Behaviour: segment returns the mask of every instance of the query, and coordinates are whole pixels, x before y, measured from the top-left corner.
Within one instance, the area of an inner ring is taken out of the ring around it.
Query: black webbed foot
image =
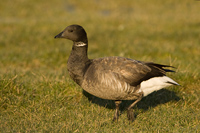
[[[129,121],[132,122],[135,120],[135,115],[132,109],[128,109],[127,112],[127,116]]]
[[[121,103],[121,101],[117,101],[117,99],[115,102],[116,108],[114,116],[113,121],[118,121],[119,113],[119,107]]]
[[[127,114],[128,120],[132,122],[133,121],[135,120],[135,116],[133,111],[132,108],[141,100],[143,96],[143,92],[142,92],[140,93],[139,94],[138,99],[131,104],[128,108],[127,110]]]

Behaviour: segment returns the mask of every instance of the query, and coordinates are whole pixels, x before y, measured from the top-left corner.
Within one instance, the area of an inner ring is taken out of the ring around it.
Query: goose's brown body
[[[137,77],[131,77],[131,70],[135,70],[134,69],[130,69],[131,65],[136,67],[137,66],[142,65],[142,64],[136,61],[120,57],[107,57],[103,58],[92,60],[90,65],[84,75],[83,80],[81,87],[88,92],[96,96],[104,99],[117,100],[132,100],[137,99],[134,94],[138,92],[139,87],[138,85],[131,85],[132,82],[134,84],[134,81],[131,81],[131,78],[138,78],[136,74],[135,76]],[[143,71],[148,71],[148,68],[145,70]]]
[[[96,96],[104,99],[117,100],[133,100],[138,98],[134,95],[138,93],[140,80],[146,73],[150,71],[150,68],[142,63],[137,61],[121,57],[104,57],[106,58],[93,59],[90,65],[85,73],[81,87],[88,92]],[[138,68],[139,66],[140,70],[136,68]]]

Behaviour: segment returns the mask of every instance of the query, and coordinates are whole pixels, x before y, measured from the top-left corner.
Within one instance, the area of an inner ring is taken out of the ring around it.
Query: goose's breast
[[[130,98],[130,94],[135,92],[135,87],[132,86],[123,80],[121,80],[121,78],[119,74],[113,72],[110,70],[103,70],[99,71],[95,70],[90,70],[84,75],[84,79],[81,86],[83,89],[91,94],[101,98],[103,99],[118,100],[129,100]],[[131,99],[135,99],[133,96]]]

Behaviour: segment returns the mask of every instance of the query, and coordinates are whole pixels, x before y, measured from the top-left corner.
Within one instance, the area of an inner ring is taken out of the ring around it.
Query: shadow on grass
[[[179,101],[180,99],[176,94],[175,92],[165,89],[163,89],[156,92],[153,92],[153,93],[145,97],[139,102],[136,105],[137,108],[140,109],[144,109],[142,110],[146,111],[150,108],[155,107],[160,104],[164,104],[171,101]],[[103,106],[110,109],[115,109],[115,104],[113,100],[107,100],[99,98],[90,94],[83,90],[83,94],[87,97],[90,102],[97,104],[100,106]],[[135,101],[133,100],[123,100],[120,106],[120,110],[123,111],[132,103]]]

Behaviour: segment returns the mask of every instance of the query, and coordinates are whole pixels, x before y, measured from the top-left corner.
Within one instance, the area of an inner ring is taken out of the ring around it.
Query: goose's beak
[[[63,38],[63,32],[60,33],[53,38]]]

